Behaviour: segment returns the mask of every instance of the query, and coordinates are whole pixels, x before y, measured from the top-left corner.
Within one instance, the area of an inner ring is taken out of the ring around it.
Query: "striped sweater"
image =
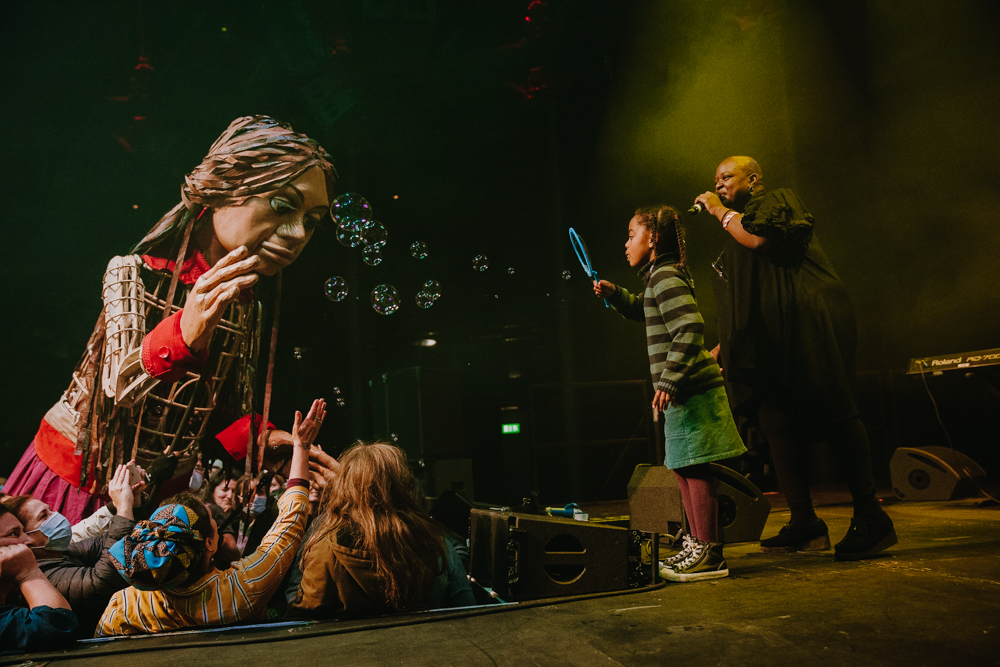
[[[724,385],[719,367],[704,344],[704,321],[699,311],[694,295],[693,281],[685,269],[676,267],[677,256],[665,256],[643,266],[639,275],[647,282],[643,297],[632,295],[619,286],[608,302],[626,318],[645,322],[651,376],[654,387],[682,401],[689,397]]]
[[[266,616],[266,605],[292,564],[303,535],[310,507],[307,490],[299,485],[288,489],[279,500],[279,516],[255,552],[238,561],[229,569],[204,576],[193,585],[169,591],[143,591],[130,587],[115,593],[105,611],[95,636],[126,635],[166,632],[195,627],[231,624],[252,619],[263,620]]]

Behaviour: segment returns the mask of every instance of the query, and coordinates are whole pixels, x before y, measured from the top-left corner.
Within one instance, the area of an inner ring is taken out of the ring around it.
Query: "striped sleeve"
[[[649,284],[655,301],[655,309],[646,308],[647,330],[652,330],[651,325],[657,325],[658,333],[648,337],[647,343],[651,358],[663,359],[664,367],[655,388],[671,395],[681,395],[686,380],[706,366],[715,363],[709,355],[703,355],[704,345],[704,321],[693,295],[690,285],[673,270],[655,271]]]
[[[120,630],[121,624],[121,615],[119,609],[124,597],[124,591],[118,591],[112,597],[102,616],[95,633],[95,637],[101,637],[121,634]]]
[[[279,501],[279,515],[256,551],[240,560],[230,569],[203,577],[191,587],[172,591],[140,591],[130,587],[115,593],[105,611],[95,636],[146,634],[175,630],[188,627],[224,625],[252,618],[264,619],[266,606],[294,559],[303,535],[310,507],[307,490],[299,486],[286,491]]]
[[[608,299],[609,304],[620,314],[627,319],[639,321],[644,321],[643,297],[631,294],[626,290],[621,287],[616,285],[615,292]]]
[[[192,616],[206,618],[211,625],[237,622],[251,617],[264,618],[267,603],[274,593],[294,559],[303,535],[310,507],[307,491],[301,487],[294,487],[287,490],[279,500],[279,515],[257,549],[236,563],[219,578],[213,595],[191,596],[188,602],[195,607],[187,609]]]

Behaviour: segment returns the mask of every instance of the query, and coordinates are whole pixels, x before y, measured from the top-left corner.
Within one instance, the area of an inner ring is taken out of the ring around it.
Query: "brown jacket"
[[[309,551],[295,599],[288,607],[286,614],[287,619],[309,619],[353,616],[357,617],[379,615],[396,611],[387,605],[384,587],[375,575],[375,560],[371,553],[357,548],[349,533],[341,532],[328,534],[314,544]]]

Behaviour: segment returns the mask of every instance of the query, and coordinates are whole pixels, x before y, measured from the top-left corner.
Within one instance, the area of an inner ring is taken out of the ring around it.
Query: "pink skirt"
[[[106,503],[101,498],[90,494],[73,486],[53,472],[38,458],[32,441],[5,484],[3,490],[3,494],[12,496],[28,494],[48,505],[51,510],[61,513],[74,525],[90,515]]]

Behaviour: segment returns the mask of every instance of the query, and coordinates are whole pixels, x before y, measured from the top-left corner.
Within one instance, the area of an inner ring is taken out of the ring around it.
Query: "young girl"
[[[718,365],[704,345],[703,332],[704,322],[695,300],[693,281],[686,267],[684,235],[677,210],[667,205],[638,209],[629,224],[626,257],[631,267],[641,267],[639,274],[646,284],[644,295],[640,298],[607,281],[594,282],[594,291],[625,317],[645,322],[651,374],[655,390],[653,410],[662,414],[665,433],[665,464],[676,473],[691,532],[685,539],[682,551],[665,561],[660,573],[664,579],[682,582],[727,577],[728,569],[718,538],[718,483],[710,472],[709,462],[738,456],[746,451],[733,421]]]

